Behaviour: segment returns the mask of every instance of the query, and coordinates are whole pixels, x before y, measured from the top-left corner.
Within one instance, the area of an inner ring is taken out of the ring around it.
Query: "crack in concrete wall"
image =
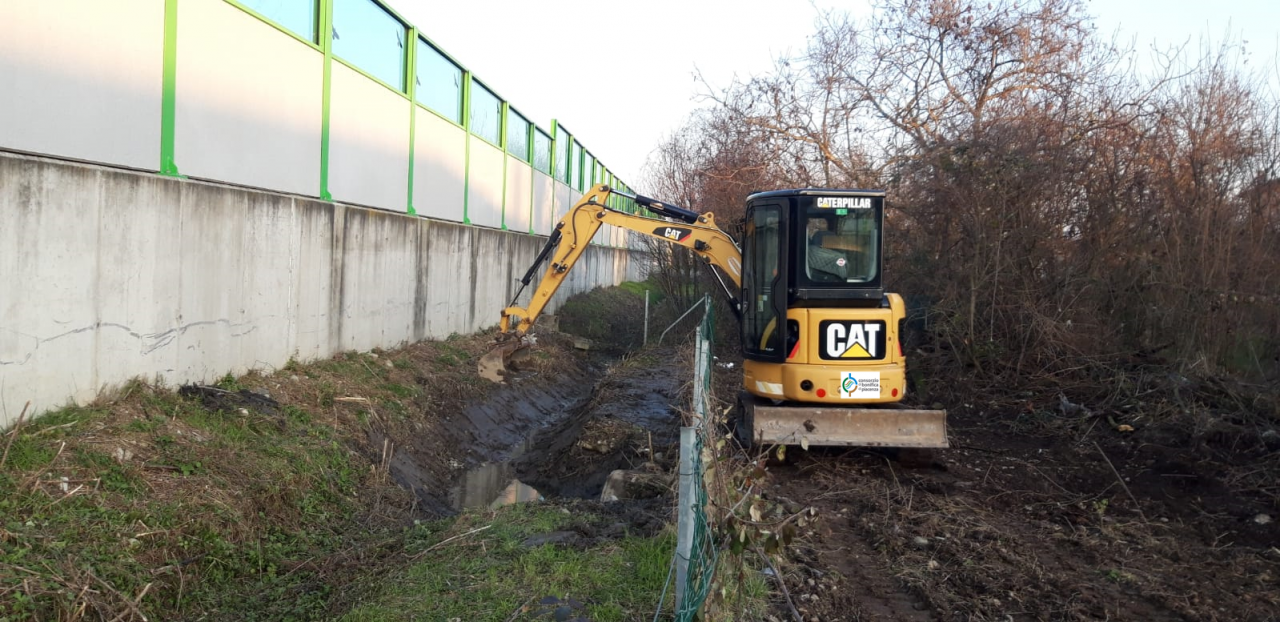
[[[9,424],[28,399],[36,413],[95,398],[102,390],[138,376],[173,383],[213,380],[225,374],[284,365],[289,359],[312,360],[346,350],[365,350],[492,327],[514,292],[515,279],[535,257],[546,238],[445,222],[267,192],[0,152],[0,327],[0,427]],[[551,305],[580,290],[641,278],[641,255],[622,249],[594,247]]]

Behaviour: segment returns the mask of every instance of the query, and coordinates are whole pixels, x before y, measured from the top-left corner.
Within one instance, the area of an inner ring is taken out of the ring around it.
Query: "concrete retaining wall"
[[[456,224],[266,192],[45,159],[0,153],[0,370],[0,428],[12,422],[29,399],[34,413],[93,399],[102,389],[139,376],[169,382],[212,381],[225,374],[281,366],[293,357],[303,360],[480,330],[493,325],[546,238]],[[588,288],[641,278],[641,257],[626,250],[592,246],[553,304]]]

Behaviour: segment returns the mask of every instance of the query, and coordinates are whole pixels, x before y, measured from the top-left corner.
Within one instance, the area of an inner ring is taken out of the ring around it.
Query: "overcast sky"
[[[618,2],[614,0],[471,0],[463,3],[434,0],[388,0],[391,6],[537,124],[549,130],[552,117],[558,119],[623,180],[636,185],[644,161],[661,139],[683,123],[689,112],[700,105],[694,71],[699,71],[714,85],[725,85],[735,74],[742,77],[768,72],[778,55],[803,50],[819,9],[840,8],[861,16],[869,14],[869,1],[793,0],[648,0],[644,2]],[[1207,37],[1216,43],[1229,33],[1246,41],[1251,66],[1271,67],[1273,82],[1280,34],[1280,0],[1093,0],[1089,6],[1102,33],[1118,32],[1124,41],[1134,41],[1141,50],[1187,43],[1196,50]]]

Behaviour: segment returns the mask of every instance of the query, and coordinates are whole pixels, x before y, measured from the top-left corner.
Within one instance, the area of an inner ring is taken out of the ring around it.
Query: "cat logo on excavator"
[[[658,236],[675,241],[682,241],[692,233],[691,229],[676,227],[659,227],[654,231]]]
[[[821,358],[828,360],[854,359],[873,360],[883,359],[885,355],[885,323],[881,321],[863,321],[829,320],[820,323],[820,350]]]

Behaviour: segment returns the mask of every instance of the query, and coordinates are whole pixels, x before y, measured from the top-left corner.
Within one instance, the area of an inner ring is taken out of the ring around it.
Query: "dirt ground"
[[[792,463],[772,468],[771,496],[817,509],[821,520],[791,548],[792,569],[785,573],[795,613],[780,599],[776,617],[818,620],[1280,620],[1280,528],[1277,524],[1277,460],[1268,434],[1228,424],[1190,432],[1180,425],[1151,425],[1128,431],[1105,413],[1072,414],[1069,423],[1042,420],[1067,415],[1028,407],[1019,412],[959,401],[948,408],[952,448],[935,453],[932,463],[909,468],[889,452],[827,448],[790,452]]]

